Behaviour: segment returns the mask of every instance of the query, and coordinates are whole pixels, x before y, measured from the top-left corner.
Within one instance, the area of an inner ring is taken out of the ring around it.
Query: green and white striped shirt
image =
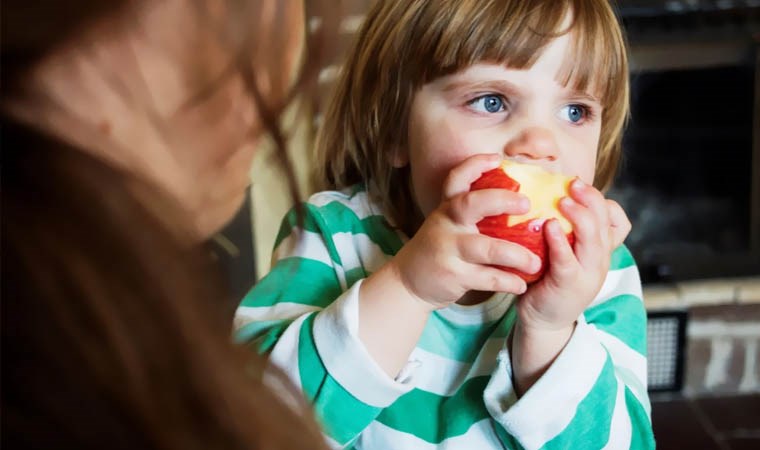
[[[395,380],[388,377],[369,355],[358,337],[358,299],[360,282],[383,265],[399,250],[407,238],[391,226],[361,188],[319,193],[308,199],[301,229],[293,211],[286,217],[276,240],[272,271],[244,298],[236,314],[236,339],[267,355],[272,363],[282,367],[311,403],[332,447],[384,450],[472,449],[641,449],[654,447],[646,382],[646,317],[638,272],[629,250],[622,246],[613,253],[611,268],[599,295],[579,319],[572,338],[545,374],[519,400],[515,394],[506,339],[515,322],[514,297],[498,293],[482,304],[471,306],[452,305],[432,314],[404,370]]]

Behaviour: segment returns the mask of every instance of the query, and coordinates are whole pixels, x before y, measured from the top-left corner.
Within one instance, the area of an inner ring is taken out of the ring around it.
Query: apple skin
[[[486,217],[477,223],[478,229],[482,234],[520,244],[538,256],[541,261],[541,266],[538,272],[530,275],[512,268],[497,265],[493,267],[519,275],[528,285],[542,279],[549,265],[548,250],[543,228],[546,220],[553,218],[559,219],[566,236],[570,245],[574,245],[575,237],[570,224],[561,214],[557,208],[557,202],[563,197],[568,195],[569,184],[574,178],[542,171],[538,172],[537,166],[533,166],[523,175],[528,177],[543,177],[533,183],[534,191],[521,189],[521,183],[507,174],[510,169],[525,167],[526,165],[505,161],[501,167],[483,173],[480,178],[471,184],[470,190],[488,189],[499,188],[521,193],[527,196],[531,202],[531,209],[527,214],[519,217],[516,224],[507,214]],[[539,197],[534,188],[542,185],[543,179],[550,180],[545,184],[550,192],[543,192],[540,196],[544,205],[549,201],[550,205],[539,213],[535,213],[534,203]]]

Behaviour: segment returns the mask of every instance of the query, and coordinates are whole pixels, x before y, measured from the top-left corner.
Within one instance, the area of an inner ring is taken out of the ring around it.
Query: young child
[[[654,448],[646,381],[645,313],[637,269],[623,241],[631,226],[619,205],[600,194],[612,179],[620,154],[621,131],[628,111],[628,72],[623,35],[607,0],[389,0],[375,3],[350,54],[322,131],[318,155],[321,177],[329,190],[313,195],[301,210],[286,217],[276,242],[272,271],[246,296],[237,312],[237,337],[286,370],[312,403],[331,443],[335,448],[387,449]],[[524,213],[530,208],[523,196],[500,188],[469,192],[470,183],[506,158],[578,177],[559,208],[575,228],[575,245],[568,244],[554,219],[544,225],[551,265],[542,280],[528,286],[519,277],[492,267],[499,264],[533,274],[539,267],[538,258],[521,245],[480,235],[475,224],[485,216]]]

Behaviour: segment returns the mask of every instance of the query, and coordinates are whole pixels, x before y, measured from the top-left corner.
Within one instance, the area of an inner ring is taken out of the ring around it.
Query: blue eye
[[[469,103],[474,109],[481,112],[494,113],[501,112],[506,110],[506,103],[503,97],[493,94],[488,94],[476,98]]]
[[[573,123],[578,123],[582,121],[587,118],[588,114],[588,110],[585,106],[581,105],[574,104],[563,107],[561,111],[562,118],[567,120]]]

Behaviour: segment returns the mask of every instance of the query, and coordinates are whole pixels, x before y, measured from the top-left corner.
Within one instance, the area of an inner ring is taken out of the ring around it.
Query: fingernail
[[[575,178],[572,183],[573,186],[572,187],[576,189],[582,189],[587,185],[579,178]]]
[[[567,208],[572,206],[573,205],[573,201],[571,198],[567,197],[564,197],[560,199],[560,206]]]
[[[539,257],[534,255],[531,262],[531,273],[533,274],[539,271],[541,267],[541,261]]]

